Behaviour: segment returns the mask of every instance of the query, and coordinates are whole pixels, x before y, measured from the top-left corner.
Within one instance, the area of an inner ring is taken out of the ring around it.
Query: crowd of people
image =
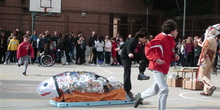
[[[40,53],[44,53],[45,55],[45,50],[51,50],[46,52],[46,53],[51,55],[57,63],[61,63],[61,53],[64,52],[66,57],[66,62],[63,64],[71,65],[69,64],[74,63],[79,65],[83,64],[88,63],[92,65],[104,65],[104,64],[109,66],[112,65],[122,65],[120,58],[121,51],[120,48],[124,43],[125,41],[122,36],[118,35],[116,37],[112,37],[100,35],[97,35],[95,31],[92,32],[92,35],[86,38],[83,34],[83,32],[79,31],[76,34],[72,32],[65,34],[58,33],[58,31],[54,31],[54,35],[51,35],[49,31],[46,30],[45,32],[39,33],[35,30],[32,35],[29,30],[25,32],[27,33],[23,34],[22,34],[19,29],[16,29],[12,32],[11,32],[10,36],[7,36],[4,31],[0,30],[1,32],[0,37],[1,41],[0,48],[1,48],[0,55],[0,63],[8,64],[9,62],[13,62],[17,63],[18,61],[16,57],[16,52],[18,47],[20,43],[22,43],[24,35],[30,36],[29,37],[29,42],[32,46],[34,50],[34,56],[35,57],[30,60],[31,63],[39,63],[39,61],[38,57]],[[89,56],[88,61],[87,63],[85,53],[88,45],[89,49]],[[133,37],[130,34],[129,37]],[[139,51],[138,48],[137,51]]]
[[[19,44],[23,41],[23,37],[25,35],[29,36],[29,41],[34,49],[34,57],[29,61],[32,63],[39,63],[39,54],[44,52],[44,50],[49,50],[46,54],[50,54],[57,63],[61,63],[61,52],[64,52],[66,57],[66,61],[64,64],[70,65],[70,64],[74,63],[79,65],[87,63],[100,66],[107,65],[107,66],[114,65],[122,65],[121,57],[121,49],[126,41],[133,37],[130,33],[126,39],[118,33],[114,37],[99,35],[94,31],[93,31],[91,36],[85,37],[81,31],[76,34],[72,32],[67,34],[62,34],[55,30],[52,36],[49,31],[46,30],[45,32],[39,33],[35,30],[32,35],[28,30],[23,36],[19,29],[16,29],[8,36],[5,35],[4,31],[0,30],[1,32],[0,36],[1,40],[0,49],[1,47],[0,54],[0,63],[8,64],[10,62],[16,62],[17,64],[16,51]],[[200,36],[189,36],[185,38],[177,38],[175,49],[176,49],[176,54],[180,55],[180,60],[176,61],[172,61],[170,66],[174,68],[177,66],[189,67],[193,67],[197,66],[199,56],[201,52],[201,48],[198,44],[196,39],[200,38],[201,39],[205,38],[203,36],[199,37]],[[139,42],[134,51],[137,53],[144,53],[144,48],[145,44]],[[86,53],[87,45],[89,48],[89,57],[87,62],[86,60]],[[217,51],[218,53],[220,43],[217,37],[218,45]],[[154,38],[151,34],[148,39],[149,41]],[[137,60],[135,63],[139,64],[141,60]],[[217,68],[217,62],[213,65]],[[217,60],[218,57],[216,57],[216,62]],[[220,55],[216,53],[218,56]]]

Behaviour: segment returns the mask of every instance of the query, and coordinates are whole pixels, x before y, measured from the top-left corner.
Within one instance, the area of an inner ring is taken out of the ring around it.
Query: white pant
[[[161,91],[159,97],[158,110],[166,110],[166,105],[168,94],[169,91],[168,86],[166,82],[166,74],[163,73],[159,71],[153,70],[152,73],[153,71],[154,80],[155,80],[151,87],[150,87],[143,92],[142,91],[141,98],[143,99],[153,96],[157,94],[158,94],[159,91]]]
[[[30,57],[31,56],[27,55],[22,57],[21,57],[18,62],[20,63],[18,64],[24,64],[24,72],[27,72],[27,69]]]

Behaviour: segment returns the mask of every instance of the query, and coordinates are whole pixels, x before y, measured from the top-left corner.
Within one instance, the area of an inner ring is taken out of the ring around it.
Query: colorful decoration
[[[100,76],[92,72],[82,71],[75,71],[71,72],[66,72],[60,73],[44,81],[38,86],[37,91],[40,96],[46,97],[50,98],[59,97],[64,94],[74,94],[74,92],[87,93],[107,93],[112,90],[116,89],[120,89],[123,87],[121,83],[114,78],[113,77],[107,78]]]

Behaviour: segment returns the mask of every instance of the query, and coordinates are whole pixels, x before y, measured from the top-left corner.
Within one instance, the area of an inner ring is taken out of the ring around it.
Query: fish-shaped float
[[[106,78],[97,74],[93,72],[83,71],[68,71],[66,72],[60,73],[56,75],[51,77],[40,84],[37,89],[38,94],[43,97],[52,98],[57,101],[67,102],[88,101],[113,100],[125,100],[126,98],[126,92],[124,91],[122,83],[118,81],[114,78],[112,77]]]

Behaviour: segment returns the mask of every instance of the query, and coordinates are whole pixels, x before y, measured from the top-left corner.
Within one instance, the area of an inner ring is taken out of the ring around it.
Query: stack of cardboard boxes
[[[169,75],[167,81],[168,86],[173,87],[182,87],[182,77],[179,77],[179,75]]]
[[[178,75],[171,75],[167,78],[167,82],[168,86],[173,87],[182,87],[183,89],[198,90],[202,90],[204,85],[202,81],[198,81],[194,79],[195,80],[193,80],[189,78],[178,77],[180,76]]]
[[[202,90],[204,86],[203,82],[201,81],[194,80],[185,78],[182,80],[182,88],[185,89],[198,90]]]

